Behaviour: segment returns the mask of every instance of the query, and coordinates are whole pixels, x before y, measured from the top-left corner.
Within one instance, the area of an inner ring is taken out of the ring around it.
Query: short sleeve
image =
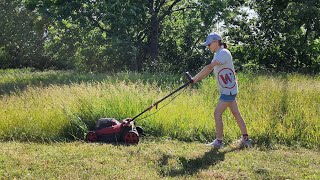
[[[219,53],[215,54],[215,55],[212,61],[217,61],[221,63],[221,64],[225,64],[228,60],[229,58],[230,60],[230,56],[228,52],[226,51],[220,51]]]

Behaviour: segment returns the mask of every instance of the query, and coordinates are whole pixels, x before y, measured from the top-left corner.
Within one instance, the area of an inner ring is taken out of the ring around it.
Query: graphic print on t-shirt
[[[218,74],[218,80],[220,85],[224,88],[232,89],[236,84],[235,76],[233,70],[229,68],[224,68],[220,70]]]

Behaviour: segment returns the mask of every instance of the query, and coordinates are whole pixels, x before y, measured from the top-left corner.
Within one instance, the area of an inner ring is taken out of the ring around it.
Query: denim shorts
[[[233,95],[229,95],[221,94],[219,100],[225,102],[233,102],[236,98],[237,94]]]

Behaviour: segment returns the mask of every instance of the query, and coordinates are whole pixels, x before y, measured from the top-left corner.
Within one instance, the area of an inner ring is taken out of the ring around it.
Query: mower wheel
[[[124,136],[124,142],[128,144],[138,144],[139,140],[139,136],[137,132],[135,131],[128,131]]]
[[[86,141],[89,142],[96,142],[98,139],[96,133],[93,131],[89,131],[86,136]]]
[[[143,136],[144,135],[144,131],[142,127],[138,126],[136,126],[136,129],[139,135],[139,136]]]

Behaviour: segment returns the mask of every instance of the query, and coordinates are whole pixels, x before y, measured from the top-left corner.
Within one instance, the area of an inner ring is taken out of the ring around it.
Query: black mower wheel
[[[124,136],[124,142],[127,144],[138,144],[139,140],[139,134],[135,131],[128,131]]]
[[[86,141],[89,142],[96,142],[98,139],[96,133],[93,131],[89,131],[86,136]]]
[[[144,135],[144,131],[142,127],[138,126],[136,126],[136,129],[139,135],[139,136],[143,136]]]

